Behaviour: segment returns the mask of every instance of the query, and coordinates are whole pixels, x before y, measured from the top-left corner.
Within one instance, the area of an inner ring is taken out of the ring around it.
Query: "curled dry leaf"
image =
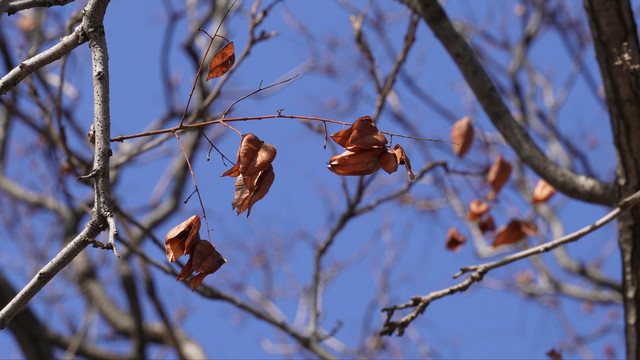
[[[484,234],[484,233],[495,230],[496,228],[494,220],[492,216],[491,215],[487,215],[482,219],[478,222],[478,225],[480,232]]]
[[[165,240],[166,255],[168,260],[171,262],[182,256],[190,253],[195,243],[200,240],[199,231],[201,224],[199,216],[193,215],[188,219],[171,229],[167,234]]]
[[[561,353],[555,349],[552,349],[548,351],[547,350],[546,355],[547,357],[552,360],[562,360],[563,358]]]
[[[532,200],[532,204],[543,203],[547,202],[556,192],[556,189],[541,178],[536,185],[533,193]]]
[[[334,133],[331,137],[335,142],[347,150],[341,154],[331,157],[328,168],[333,172],[339,175],[368,175],[374,173],[381,167],[388,173],[392,173],[396,171],[399,165],[405,165],[411,180],[416,179],[412,171],[410,162],[402,147],[398,143],[392,151],[386,145],[388,141],[382,132],[379,131],[370,116],[364,116],[355,121],[353,125],[347,129]]]
[[[469,208],[468,221],[477,221],[486,213],[491,209],[491,205],[479,199],[475,199],[470,202]]]
[[[501,155],[498,155],[495,159],[493,164],[489,170],[487,177],[488,182],[491,184],[493,189],[486,197],[489,201],[493,200],[510,177],[512,167],[510,163],[503,159]]]
[[[275,178],[273,167],[269,166],[265,171],[260,172],[257,176],[249,177],[238,176],[235,186],[235,194],[234,199],[232,202],[232,208],[236,210],[238,215],[247,210],[247,217],[249,216],[253,205],[267,194]]]
[[[253,134],[245,134],[242,139],[237,154],[237,161],[236,165],[221,175],[226,176],[237,177],[235,187],[235,194],[232,204],[232,208],[236,210],[238,215],[246,210],[249,217],[252,206],[267,194],[274,180],[275,176],[271,163],[275,159],[277,152],[275,147],[262,141]]]
[[[495,248],[504,245],[513,244],[523,239],[527,235],[523,230],[522,221],[513,219],[508,224],[503,226],[497,231],[495,239],[490,248]]]
[[[380,167],[379,159],[381,155],[385,150],[383,149],[370,149],[366,150],[356,151],[347,150],[341,154],[331,157],[328,169],[339,175],[367,175],[376,172]]]
[[[469,117],[465,115],[465,117],[459,120],[454,123],[451,129],[450,135],[452,140],[455,144],[453,146],[453,150],[456,155],[461,159],[468,151],[473,141],[474,134],[474,130]]]
[[[200,285],[206,276],[217,271],[226,261],[218,251],[216,250],[214,245],[205,240],[199,240],[194,246],[190,258],[183,268],[176,280],[185,280],[194,272],[198,273],[189,281],[190,288],[194,290]]]
[[[234,46],[233,42],[229,42],[220,50],[214,55],[209,64],[209,68],[208,75],[206,80],[219,77],[223,75],[232,68],[235,62],[235,55]]]
[[[378,130],[370,116],[364,116],[355,121],[350,128],[334,133],[331,137],[335,142],[347,149],[361,149],[384,148],[388,141],[384,135]]]
[[[447,249],[455,252],[459,251],[461,247],[466,241],[465,237],[458,232],[455,228],[451,227],[448,231],[445,245]]]

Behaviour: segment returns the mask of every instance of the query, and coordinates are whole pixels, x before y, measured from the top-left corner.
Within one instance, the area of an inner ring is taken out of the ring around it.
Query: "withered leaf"
[[[563,360],[562,354],[555,349],[552,349],[548,351],[547,350],[546,355],[547,357],[552,360]]]
[[[510,177],[512,167],[510,163],[503,159],[501,155],[498,155],[495,159],[493,164],[489,170],[487,177],[488,182],[492,185],[493,190],[486,196],[487,200],[493,200],[498,193]]]
[[[200,285],[206,276],[217,271],[226,261],[218,251],[216,250],[214,245],[205,240],[201,240],[195,244],[195,245],[188,261],[183,268],[177,278],[177,280],[184,280],[190,277],[194,272],[198,273],[189,281],[190,289],[195,290]]]
[[[455,228],[451,227],[448,231],[445,245],[447,249],[455,252],[459,251],[461,247],[466,241],[465,237],[458,232]]]
[[[482,216],[490,210],[491,205],[479,199],[475,199],[470,202],[469,208],[468,221],[475,221],[479,220]]]
[[[248,210],[247,216],[249,216],[253,204],[264,197],[270,189],[275,177],[271,163],[275,159],[277,151],[275,147],[262,141],[256,136],[252,134],[247,134],[243,136],[237,155],[237,162],[235,166],[225,172],[222,176],[232,176],[237,177],[235,185],[235,194],[232,203],[233,209],[237,210],[237,215]]]
[[[232,202],[232,208],[236,210],[238,215],[247,210],[247,217],[249,216],[253,205],[267,194],[274,180],[275,176],[272,165],[268,168],[256,176],[250,178],[250,181],[245,181],[242,175],[239,175],[236,181],[235,188],[235,196]],[[250,186],[246,186],[248,182]]]
[[[496,228],[494,220],[492,216],[488,215],[478,222],[478,225],[480,232],[484,234],[484,233],[495,230]]]
[[[547,202],[556,192],[556,189],[541,178],[536,185],[533,193],[532,200],[532,204],[543,203]]]
[[[394,147],[394,151],[398,160],[400,165],[404,165],[411,180],[415,180],[415,174],[412,172],[411,165],[410,161],[404,150],[400,144],[396,144]]]
[[[400,163],[400,162],[395,152],[391,150],[387,150],[380,155],[379,160],[380,165],[386,172],[390,174],[396,171]]]
[[[166,255],[168,260],[171,262],[182,256],[190,253],[192,248],[197,241],[200,240],[199,231],[201,224],[200,219],[198,215],[194,215],[172,229],[167,234],[165,240]]]
[[[511,244],[515,243],[523,239],[526,235],[522,228],[521,221],[513,219],[508,224],[501,227],[497,231],[495,239],[490,248],[495,248],[499,246]]]
[[[209,68],[208,75],[206,80],[219,77],[225,74],[234,65],[235,61],[235,55],[234,46],[233,42],[229,42],[220,50],[214,55],[209,64]]]
[[[341,154],[331,157],[328,169],[339,175],[367,175],[376,172],[380,166],[379,158],[386,149],[370,149],[355,152],[350,150],[347,150]]]
[[[378,130],[370,116],[364,116],[355,121],[350,128],[334,133],[331,137],[334,141],[345,148],[350,150],[380,148],[384,147],[388,141],[384,135]]]
[[[455,122],[451,129],[450,135],[452,140],[455,144],[453,146],[453,150],[456,155],[461,159],[468,151],[473,141],[474,134],[474,130],[469,117],[465,115],[465,117]]]

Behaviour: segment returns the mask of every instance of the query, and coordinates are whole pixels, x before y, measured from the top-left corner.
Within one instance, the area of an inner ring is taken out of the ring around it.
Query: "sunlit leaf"
[[[331,157],[328,169],[339,175],[365,175],[372,174],[380,168],[379,158],[386,149],[371,149],[356,152],[349,150],[347,150],[341,154]]]
[[[556,189],[541,178],[536,185],[534,189],[532,200],[532,204],[545,203],[556,193]]]
[[[453,150],[456,155],[461,159],[468,151],[473,141],[474,134],[474,130],[469,117],[465,115],[465,117],[455,122],[451,129],[450,135],[452,140],[455,144],[453,146]]]
[[[229,42],[220,50],[214,55],[209,64],[209,68],[208,75],[206,80],[219,77],[223,75],[232,68],[235,62],[235,55],[234,46],[233,42]]]
[[[400,165],[404,165],[411,180],[415,180],[415,174],[412,172],[411,165],[410,161],[404,150],[400,144],[396,144],[394,147],[394,151],[398,160]]]
[[[487,200],[493,200],[510,177],[511,171],[511,164],[507,161],[503,159],[501,155],[498,155],[495,159],[494,163],[489,170],[487,177],[488,182],[492,185],[492,191],[486,196]]]
[[[165,240],[166,255],[168,260],[171,262],[184,255],[190,253],[192,246],[200,239],[199,235],[199,231],[201,224],[199,216],[194,215],[172,229],[167,234]]]
[[[515,219],[510,221],[507,225],[501,226],[496,233],[495,239],[490,248],[495,248],[499,246],[513,244],[523,239],[526,235],[522,228],[521,221]]]
[[[390,174],[396,171],[400,163],[400,162],[395,152],[391,150],[387,150],[380,155],[379,160],[380,165],[386,172]]]
[[[475,199],[470,202],[469,208],[468,221],[477,221],[486,213],[491,209],[491,205],[479,199]]]
[[[364,116],[355,121],[350,128],[334,133],[331,137],[335,142],[347,149],[353,151],[384,147],[388,141],[384,135],[377,128],[370,116]]]

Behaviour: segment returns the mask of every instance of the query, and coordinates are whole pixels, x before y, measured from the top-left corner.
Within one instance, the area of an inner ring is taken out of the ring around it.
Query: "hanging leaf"
[[[390,174],[396,171],[400,163],[400,161],[397,156],[395,152],[391,150],[387,150],[380,155],[379,160],[380,165],[386,172]]]
[[[469,208],[468,221],[475,221],[479,220],[482,216],[490,210],[491,205],[479,199],[475,199],[470,202]]]
[[[213,78],[216,78],[221,76],[231,69],[235,62],[235,55],[234,46],[233,42],[229,42],[220,50],[214,55],[209,64],[209,69],[207,79],[207,81]]]
[[[541,178],[536,185],[534,189],[532,200],[532,204],[545,203],[556,193],[556,189]]]
[[[478,225],[480,232],[484,234],[484,233],[492,231],[496,229],[496,228],[493,217],[490,215],[488,215],[478,222]]]
[[[249,216],[252,206],[266,195],[270,188],[274,180],[275,176],[271,163],[275,159],[277,152],[275,147],[262,141],[256,136],[252,134],[245,134],[242,139],[237,154],[237,161],[236,165],[221,175],[228,176],[237,177],[235,185],[235,194],[232,203],[232,208],[236,210],[238,215],[243,212],[248,210],[247,216]]]
[[[474,130],[469,117],[465,115],[465,117],[459,120],[454,123],[451,129],[450,135],[452,140],[455,144],[453,146],[453,150],[456,155],[461,159],[468,151],[473,141],[474,134]]]
[[[493,164],[489,170],[487,177],[488,182],[492,185],[493,190],[488,194],[487,193],[486,199],[490,201],[493,200],[498,193],[509,178],[511,173],[511,164],[507,161],[503,159],[501,155],[498,155],[495,159]]]
[[[411,164],[404,150],[400,144],[396,144],[394,148],[394,151],[399,161],[400,166],[401,165],[405,165],[405,167],[410,178],[410,180],[414,180],[415,176],[411,168]]]
[[[517,220],[511,220],[507,225],[503,226],[497,231],[495,239],[490,248],[495,248],[499,246],[513,244],[523,239],[526,235],[522,228],[521,221]]]
[[[372,149],[356,152],[347,150],[341,154],[331,157],[328,169],[339,175],[367,175],[376,172],[380,167],[379,158],[385,150],[383,149]]]
[[[200,240],[199,231],[201,224],[199,216],[194,215],[172,229],[167,234],[165,240],[166,255],[168,260],[171,262],[182,256],[190,253],[193,246],[196,242]]]
[[[226,261],[218,251],[216,250],[214,245],[205,240],[201,240],[196,243],[189,259],[178,276],[176,280],[185,280],[191,276],[194,272],[198,273],[189,281],[190,289],[195,290],[200,285],[206,276],[217,271]]]
[[[451,227],[448,231],[445,245],[447,249],[455,252],[459,251],[461,247],[466,241],[465,237],[458,232],[455,228]]]
[[[338,144],[349,150],[361,150],[376,148],[381,148],[385,146],[388,141],[384,135],[377,128],[370,116],[364,116],[355,121],[350,128],[335,133],[330,137]]]

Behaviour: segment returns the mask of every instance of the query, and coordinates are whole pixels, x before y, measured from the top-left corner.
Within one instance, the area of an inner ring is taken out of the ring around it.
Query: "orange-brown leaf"
[[[222,256],[209,241],[202,240],[196,244],[192,255],[193,265],[193,271],[200,273],[211,274],[217,271],[226,261]]]
[[[492,216],[490,215],[486,215],[482,220],[478,222],[478,225],[480,232],[484,234],[484,233],[495,230],[496,228],[494,220]]]
[[[474,134],[474,130],[469,117],[465,115],[465,117],[455,122],[451,129],[450,135],[452,140],[455,144],[453,146],[453,150],[456,155],[461,159],[468,151],[473,141]]]
[[[193,262],[191,256],[179,274],[176,279],[179,280],[184,280],[188,278],[193,272],[193,268],[192,264]]]
[[[219,77],[223,75],[232,68],[235,62],[235,55],[234,46],[233,42],[229,42],[220,50],[214,55],[209,64],[209,68],[208,75],[206,80]]]
[[[398,167],[400,162],[395,152],[391,150],[386,150],[388,151],[383,152],[379,159],[380,166],[388,173],[390,174],[396,171]]]
[[[543,203],[547,202],[556,192],[556,189],[541,178],[536,185],[533,193],[532,200],[532,204]]]
[[[468,221],[477,221],[486,213],[491,209],[491,205],[479,199],[475,199],[470,202],[469,208]]]
[[[276,156],[277,152],[275,147],[262,141],[255,135],[250,133],[244,135],[237,153],[237,162],[235,166],[221,175],[235,177],[240,175],[247,176],[251,176],[256,175],[269,167]]]
[[[513,244],[523,239],[526,235],[522,229],[521,222],[518,220],[511,220],[507,225],[503,226],[497,231],[495,239],[490,248],[495,248],[499,246]]]
[[[405,165],[405,167],[410,178],[410,180],[414,180],[416,175],[412,172],[411,165],[410,161],[404,150],[400,144],[396,144],[394,147],[394,151],[398,160],[400,165]]]
[[[455,252],[459,251],[461,247],[466,241],[465,237],[458,232],[455,228],[451,227],[448,231],[445,245],[447,249]]]
[[[501,155],[498,155],[495,159],[493,164],[489,170],[487,177],[488,182],[492,185],[493,190],[486,196],[487,200],[493,200],[510,177],[511,171],[511,164],[507,161],[503,159]]]
[[[184,255],[190,253],[191,249],[197,240],[200,240],[199,235],[199,231],[201,224],[199,216],[194,215],[172,229],[167,234],[165,240],[166,255],[168,260],[171,262]]]
[[[366,175],[371,174],[378,170],[380,166],[379,158],[385,150],[383,149],[371,149],[354,152],[350,150],[347,150],[341,154],[331,157],[328,169],[339,175]]]
[[[355,151],[376,148],[382,148],[386,145],[388,141],[384,135],[378,130],[370,116],[364,116],[355,121],[350,128],[334,133],[331,137],[335,142],[347,149]]]
[[[246,182],[242,175],[238,176],[235,186],[235,196],[231,206],[236,210],[238,215],[247,210],[247,216],[249,216],[253,205],[267,194],[274,180],[275,176],[272,165],[267,169],[261,172],[256,176],[248,178]]]

